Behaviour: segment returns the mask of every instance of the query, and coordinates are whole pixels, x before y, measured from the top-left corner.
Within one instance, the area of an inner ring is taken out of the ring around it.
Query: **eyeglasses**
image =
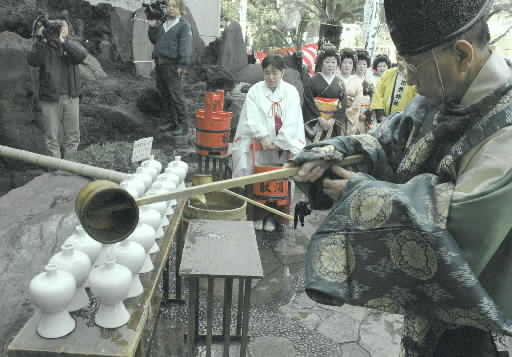
[[[424,61],[417,65],[412,64],[407,62],[404,57],[402,60],[399,64],[399,70],[404,71],[406,70],[412,73],[416,73],[424,66],[430,62],[434,59],[433,54],[434,56],[434,49],[432,49],[431,52],[431,56]],[[452,46],[451,44],[448,46],[443,47],[437,51],[435,53],[439,53],[447,50],[453,47]]]

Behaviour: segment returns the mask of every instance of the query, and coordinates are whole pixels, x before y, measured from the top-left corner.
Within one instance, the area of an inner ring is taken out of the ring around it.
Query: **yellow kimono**
[[[405,76],[398,72],[398,68],[394,67],[389,69],[383,73],[377,84],[372,100],[371,107],[372,110],[376,110],[380,109],[384,111],[386,117],[393,113],[403,111],[407,105],[416,95],[416,87],[407,85],[406,82]]]

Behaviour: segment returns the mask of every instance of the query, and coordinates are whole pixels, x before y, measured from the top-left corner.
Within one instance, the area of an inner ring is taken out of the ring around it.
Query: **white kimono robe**
[[[295,87],[281,80],[274,92],[267,87],[264,80],[255,84],[249,91],[243,106],[232,147],[233,177],[247,176],[254,172],[254,162],[251,150],[252,139],[268,136],[270,141],[282,149],[294,154],[299,153],[305,145],[305,138],[304,127],[299,95]],[[256,151],[256,163],[277,164],[287,162],[288,154],[278,156],[277,151]],[[282,126],[276,136],[274,115],[275,109],[279,105],[281,114]]]

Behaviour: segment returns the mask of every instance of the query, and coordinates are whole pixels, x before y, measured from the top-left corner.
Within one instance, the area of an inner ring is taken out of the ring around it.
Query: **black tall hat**
[[[385,14],[391,37],[400,55],[411,56],[433,48],[452,39],[466,31],[474,24],[485,16],[493,0],[384,0]]]

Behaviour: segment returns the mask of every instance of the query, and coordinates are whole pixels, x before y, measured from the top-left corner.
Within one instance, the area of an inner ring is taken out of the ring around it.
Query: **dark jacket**
[[[177,24],[174,26],[166,33],[162,24],[159,26],[149,27],[148,34],[150,40],[154,45],[153,54],[153,58],[171,60],[176,63],[179,67],[184,67],[188,65],[192,51],[192,33],[191,26],[185,18],[181,16]]]
[[[81,80],[78,65],[84,61],[87,55],[87,51],[78,41],[72,40],[67,40],[61,44],[50,45],[48,42],[39,41],[35,43],[31,51],[27,56],[27,60],[29,65],[40,68],[40,77],[39,96],[42,101],[58,101],[61,94],[62,82],[61,84],[62,77],[69,79],[69,95],[72,97],[78,97],[81,93]]]

